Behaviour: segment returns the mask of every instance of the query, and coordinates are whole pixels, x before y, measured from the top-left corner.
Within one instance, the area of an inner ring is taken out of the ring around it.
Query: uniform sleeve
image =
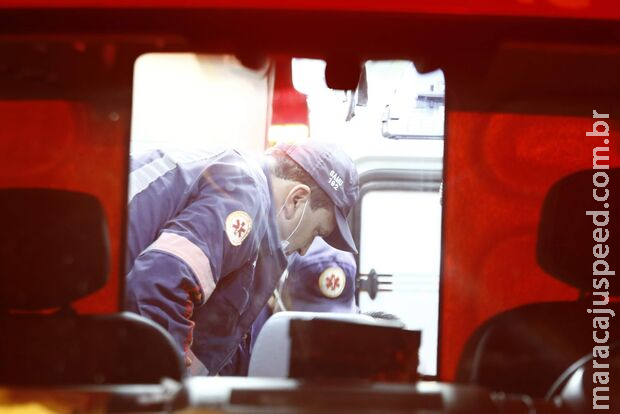
[[[132,270],[127,276],[126,297],[126,306],[128,310],[146,317],[159,324],[170,333],[183,357],[187,366],[191,363],[189,356],[189,350],[191,345],[194,323],[190,318],[195,304],[200,302],[202,293],[200,288],[188,266],[180,260],[166,253],[153,250],[139,257]]]
[[[266,203],[257,183],[250,174],[234,165],[218,163],[203,173],[200,180],[199,188],[180,214],[167,223],[163,231],[186,239],[206,256],[209,262],[210,270],[204,277],[214,282],[243,266],[247,261],[255,259],[265,226],[264,210]]]
[[[219,163],[212,166],[203,173],[187,203],[176,216],[167,222],[155,241],[138,256],[127,279],[127,302],[129,309],[155,321],[168,330],[183,351],[188,364],[194,326],[191,318],[195,307],[206,302],[213,292],[218,280],[254,259],[257,253],[260,239],[255,220],[261,207],[257,186],[251,176],[233,164]]]

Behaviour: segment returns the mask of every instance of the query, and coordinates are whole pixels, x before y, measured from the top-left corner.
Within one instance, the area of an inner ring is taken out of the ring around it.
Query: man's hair
[[[311,192],[310,197],[310,207],[314,210],[320,208],[324,208],[330,210],[333,208],[333,203],[327,194],[306,171],[280,149],[272,148],[268,154],[274,161],[271,165],[271,171],[276,177],[287,180],[298,182],[308,186]]]

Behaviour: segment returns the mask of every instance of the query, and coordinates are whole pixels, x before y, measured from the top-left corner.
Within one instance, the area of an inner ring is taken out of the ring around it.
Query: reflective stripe
[[[139,193],[144,190],[153,182],[175,168],[180,164],[193,162],[207,158],[214,154],[196,151],[188,154],[171,152],[144,165],[131,172],[129,176],[128,203]]]
[[[141,167],[130,173],[129,180],[128,204],[139,193],[145,189],[154,181],[169,171],[175,168],[176,164],[173,160],[166,156],[153,160],[153,161]]]
[[[198,246],[186,238],[177,234],[169,232],[163,232],[158,239],[149,246],[145,251],[154,250],[170,253],[185,262],[190,268],[196,276],[203,292],[202,303],[206,302],[215,288],[216,283],[211,270],[209,258],[205,254]]]

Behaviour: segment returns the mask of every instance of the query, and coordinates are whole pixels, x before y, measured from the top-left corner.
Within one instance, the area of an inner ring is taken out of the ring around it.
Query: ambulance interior
[[[154,149],[207,149],[235,147],[257,157],[268,147],[279,142],[300,142],[314,140],[336,143],[356,161],[364,195],[356,212],[355,232],[359,247],[359,273],[366,276],[373,270],[382,276],[376,292],[359,291],[359,307],[362,312],[382,311],[396,315],[411,329],[422,329],[421,374],[437,376],[437,352],[441,211],[439,191],[442,171],[445,81],[440,70],[426,75],[417,72],[412,61],[373,61],[364,63],[364,89],[349,91],[329,89],[325,80],[325,61],[318,59],[284,59],[271,67],[254,71],[246,68],[233,56],[178,54],[153,54],[140,57],[136,63],[133,108],[131,154],[137,154]],[[266,107],[270,77],[276,78],[272,109]],[[267,117],[272,117],[267,132],[265,128]],[[398,218],[393,224],[387,218]]]
[[[592,268],[592,219],[583,212],[603,208],[592,197],[593,148],[604,145],[601,137],[585,135],[593,130],[593,111],[608,115],[608,170],[609,210],[613,212],[620,179],[617,134],[619,30],[616,24],[587,21],[496,19],[453,20],[443,17],[334,15],[324,29],[281,39],[259,30],[251,12],[236,27],[234,15],[180,12],[163,35],[144,21],[127,33],[133,15],[74,13],[80,24],[64,26],[67,18],[51,12],[41,30],[28,21],[37,11],[0,12],[1,92],[0,212],[9,219],[0,238],[1,266],[0,406],[38,402],[90,412],[97,406],[105,411],[292,412],[557,412],[579,413],[590,410],[593,383],[592,316],[586,312],[593,303]],[[122,313],[128,155],[150,149],[235,147],[257,155],[276,142],[311,139],[334,141],[353,156],[360,173],[362,199],[349,218],[358,247],[359,309],[394,313],[411,330],[421,330],[418,375],[415,382],[347,381],[310,382],[299,378],[187,378],[176,364],[162,328]],[[364,23],[381,29],[378,40],[362,30],[357,43],[344,41],[338,28]],[[607,338],[609,371],[618,372],[618,332],[611,317]],[[618,269],[616,222],[609,221],[609,270]],[[618,289],[611,276],[606,286],[609,310],[619,310]],[[272,20],[284,28],[311,17],[273,14]],[[61,240],[53,234],[55,216],[73,224]],[[40,189],[89,194],[96,202],[51,194]],[[70,260],[63,256],[62,244],[74,249]],[[206,35],[197,29],[207,22],[213,25]],[[374,285],[366,282],[373,271],[380,274]],[[165,13],[154,13],[154,21],[166,21]],[[105,364],[115,375],[100,375]],[[33,258],[45,252],[45,264]]]

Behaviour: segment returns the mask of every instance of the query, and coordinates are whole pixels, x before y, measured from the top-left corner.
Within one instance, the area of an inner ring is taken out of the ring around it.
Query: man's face
[[[329,210],[324,208],[312,209],[308,206],[299,227],[292,236],[288,240],[290,244],[287,250],[287,254],[297,251],[300,255],[304,255],[312,243],[316,236],[327,237],[335,229],[335,219],[333,210]]]
[[[333,231],[336,225],[334,213],[332,209],[321,208],[313,209],[310,206],[310,193],[306,191],[307,187],[303,188],[295,188],[291,190],[285,200],[282,208],[277,217],[277,221],[280,237],[282,241],[287,241],[288,245],[284,250],[287,255],[295,251],[302,255],[306,253],[312,242],[316,236],[326,237]]]

